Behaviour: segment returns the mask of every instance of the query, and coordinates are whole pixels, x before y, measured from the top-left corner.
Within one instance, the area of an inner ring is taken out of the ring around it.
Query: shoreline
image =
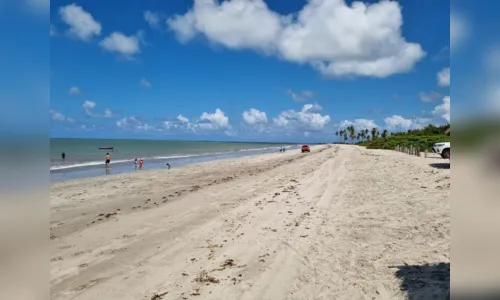
[[[441,298],[449,292],[450,210],[449,198],[450,170],[431,167],[442,159],[409,156],[395,151],[371,150],[355,146],[333,145],[311,146],[311,152],[303,154],[296,150],[191,165],[168,170],[156,170],[74,180],[52,184],[50,191],[51,231],[50,250],[51,254],[50,271],[51,300],[124,299],[194,299],[196,295],[208,300],[253,299],[307,299],[320,296],[330,299],[404,299],[410,296],[426,299]],[[418,272],[419,280],[412,279]]]
[[[151,170],[164,169],[167,162],[176,167],[183,167],[183,166],[220,160],[247,157],[275,153],[281,153],[274,147],[243,149],[238,150],[209,153],[190,154],[182,155],[173,154],[170,156],[163,156],[149,157],[144,159],[145,169]],[[77,163],[76,164],[53,169],[53,165],[49,171],[51,183],[78,179],[83,178],[88,178],[113,175],[140,171],[135,169],[133,163],[135,159],[118,159],[114,163],[112,159],[111,168],[105,168],[102,162],[95,161],[89,162]],[[300,145],[288,145],[284,147],[289,151],[292,151],[300,148]]]

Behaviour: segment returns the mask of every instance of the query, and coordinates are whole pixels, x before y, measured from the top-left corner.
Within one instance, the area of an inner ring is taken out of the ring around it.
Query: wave
[[[279,149],[279,147],[264,147],[266,148],[244,149],[232,150],[220,152],[213,152],[185,155],[156,156],[148,157],[138,157],[138,159],[149,160],[181,159],[197,157],[212,156],[227,155],[234,154],[240,152],[246,152],[255,151],[253,152],[265,151],[273,149]],[[72,163],[61,165],[53,165],[50,167],[50,171],[54,171],[71,169],[89,167],[102,165],[105,163],[101,160],[97,161],[92,161]],[[110,164],[127,163],[131,163],[136,159],[120,159],[118,160],[113,160]],[[287,149],[293,147],[293,144],[288,146],[283,146]]]

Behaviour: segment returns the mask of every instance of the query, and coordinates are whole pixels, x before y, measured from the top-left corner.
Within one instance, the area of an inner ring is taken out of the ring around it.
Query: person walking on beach
[[[166,163],[167,169],[170,169],[171,167],[172,166],[168,163]]]
[[[66,155],[63,151],[61,155],[63,162],[65,159],[65,157]]]
[[[110,163],[110,155],[111,154],[107,153],[106,154],[105,166],[108,167]]]

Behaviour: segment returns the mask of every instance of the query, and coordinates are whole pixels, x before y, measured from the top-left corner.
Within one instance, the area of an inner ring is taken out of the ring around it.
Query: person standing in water
[[[111,154],[107,153],[106,154],[105,166],[108,167],[110,163],[110,155]]]
[[[136,170],[137,168],[138,162],[137,157],[134,162],[134,166]]]
[[[172,166],[168,163],[166,163],[167,169],[170,169],[171,167]]]
[[[139,169],[142,169],[143,165],[143,159],[140,159],[139,164]]]
[[[61,155],[63,162],[65,159],[66,155],[63,151]]]

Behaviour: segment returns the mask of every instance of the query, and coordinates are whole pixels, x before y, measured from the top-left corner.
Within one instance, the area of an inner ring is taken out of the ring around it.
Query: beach
[[[186,165],[178,168],[151,170],[57,182],[51,185],[50,287],[52,299],[249,299],[420,299],[445,298],[449,288],[450,238],[450,170],[444,159],[411,156],[394,151],[372,150],[350,145],[318,145],[311,147],[311,154],[293,150]]]
[[[188,141],[160,140],[98,139],[54,138],[50,138],[50,176],[51,182],[55,182],[106,175],[115,175],[134,171],[134,159],[143,159],[146,169],[164,169],[167,163],[177,167],[181,166],[212,161],[221,159],[234,158],[276,152],[282,147],[289,149],[296,149],[300,147],[298,144],[282,143],[232,142]],[[111,155],[111,168],[104,168],[106,153]],[[99,149],[104,146],[112,149]],[[62,159],[62,153],[66,155]]]

